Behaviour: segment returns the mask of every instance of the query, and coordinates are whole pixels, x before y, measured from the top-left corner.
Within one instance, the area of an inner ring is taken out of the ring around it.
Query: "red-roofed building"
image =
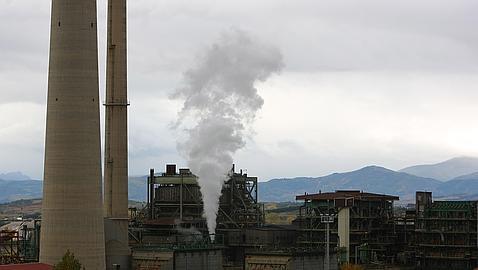
[[[365,192],[357,190],[339,190],[332,192],[300,195],[296,196],[296,200],[312,200],[321,201],[319,200],[325,201],[329,200],[333,201],[349,199],[357,200],[370,201],[394,201],[399,200],[399,196],[394,196],[382,194],[378,194]]]
[[[0,265],[0,270],[52,270],[53,268],[53,266],[41,263],[29,263],[27,264],[18,264],[4,265]]]

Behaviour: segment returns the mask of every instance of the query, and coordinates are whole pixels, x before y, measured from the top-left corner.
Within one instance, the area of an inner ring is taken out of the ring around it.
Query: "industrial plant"
[[[416,202],[405,207],[395,205],[399,198],[391,195],[369,193],[357,190],[343,190],[297,195],[295,199],[301,203],[295,220],[289,225],[268,224],[264,204],[258,201],[258,179],[232,167],[222,192],[218,214],[218,226],[215,235],[209,235],[202,211],[203,204],[197,178],[189,169],[168,164],[164,171],[157,172],[152,168],[144,183],[149,196],[143,207],[132,207],[128,208],[127,229],[128,238],[127,243],[126,265],[114,264],[118,269],[340,269],[342,265],[352,264],[359,265],[366,269],[475,269],[477,262],[477,201],[434,201],[431,192],[416,192]],[[0,227],[0,264],[34,263],[39,260],[41,245],[40,231],[44,228],[43,220],[29,221],[16,221]]]
[[[377,194],[359,190],[311,191],[289,199],[300,204],[294,220],[289,224],[273,224],[267,221],[265,203],[259,201],[259,179],[231,164],[225,178],[218,204],[215,230],[212,234],[204,211],[205,202],[199,176],[190,168],[180,168],[174,164],[166,164],[164,169],[151,169],[144,179],[144,190],[148,192],[146,200],[142,206],[128,207],[128,152],[127,31],[126,0],[108,0],[108,15],[105,118],[105,142],[103,171],[101,159],[99,80],[98,73],[97,0],[53,0],[52,5],[43,197],[41,218],[28,220],[10,220],[0,223],[0,269],[21,269],[5,267],[13,265],[42,265],[50,269],[61,261],[67,251],[71,252],[87,270],[119,269],[134,270],[180,270],[185,269],[208,270],[254,270],[259,269],[314,270],[318,269],[333,270],[352,265],[360,265],[361,269],[416,269],[420,270],[455,269],[474,269],[478,264],[478,201],[434,201],[431,192],[417,191],[415,204],[405,207],[397,205],[401,198],[390,194]]]

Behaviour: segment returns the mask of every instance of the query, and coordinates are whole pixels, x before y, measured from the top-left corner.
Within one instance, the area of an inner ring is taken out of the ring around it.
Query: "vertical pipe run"
[[[358,253],[359,245],[356,245],[355,248],[355,264],[358,264]]]
[[[326,226],[326,265],[325,270],[329,270],[330,268],[330,239],[329,232],[330,224],[328,220],[327,219]]]
[[[258,184],[257,179],[254,180],[255,192],[255,199],[254,203],[257,203],[258,201]]]
[[[151,169],[150,172],[149,183],[148,187],[148,191],[149,197],[148,197],[150,213],[150,219],[153,219],[154,213],[154,209],[153,204],[154,204],[153,200],[153,196],[154,188],[153,190],[154,184],[154,169]]]
[[[184,176],[182,175],[181,175],[180,192],[180,219],[182,223],[183,217],[183,186],[184,178],[183,180]]]

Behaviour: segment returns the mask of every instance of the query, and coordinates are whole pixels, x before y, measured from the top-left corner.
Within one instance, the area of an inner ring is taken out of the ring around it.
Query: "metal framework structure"
[[[39,221],[33,221],[34,228],[24,225],[18,230],[4,230],[0,231],[0,265],[7,264],[37,262],[39,259],[39,248],[40,226]]]
[[[203,215],[203,204],[198,179],[189,169],[181,169],[177,170],[176,165],[166,165],[166,172],[157,174],[151,168],[147,186],[147,207],[141,211],[135,211],[131,208],[131,215],[135,217],[130,223],[129,235],[130,243],[134,250],[141,250],[144,246],[159,248],[167,247],[196,248],[210,249],[210,244],[196,246],[195,241],[182,243],[184,239],[202,237],[206,239],[211,239],[207,229],[206,221]],[[255,246],[256,238],[260,236],[261,240],[273,234],[267,231],[259,232],[254,228],[263,228],[264,223],[263,206],[258,203],[258,182],[257,177],[251,177],[242,171],[236,172],[233,165],[229,178],[224,184],[218,210],[216,234],[211,246],[219,247],[224,256],[224,265],[242,267],[244,250],[251,246]],[[283,236],[276,239],[284,240]]]
[[[394,246],[396,235],[394,231],[393,208],[393,202],[400,198],[393,196],[361,192],[362,191],[338,191],[331,193],[326,193],[312,194],[297,196],[296,200],[303,200],[304,204],[300,209],[298,218],[293,222],[300,227],[300,234],[298,243],[304,246],[309,246],[324,247],[326,244],[326,238],[327,224],[320,221],[326,215],[338,215],[340,209],[345,208],[350,208],[350,236],[349,258],[345,258],[346,254],[340,254],[340,261],[356,261],[364,263],[373,262],[386,262],[391,261],[395,253]],[[330,223],[330,248],[335,248],[338,244],[338,222]],[[339,253],[343,253],[339,249]]]
[[[166,165],[166,172],[157,175],[152,168],[148,180],[147,219],[143,221],[143,225],[153,227],[158,231],[162,231],[171,233],[175,229],[192,229],[197,230],[203,233],[207,231],[205,220],[203,216],[203,204],[197,177],[188,169],[182,169],[176,170],[176,165]],[[236,173],[233,166],[231,171],[229,180],[225,182],[222,192],[217,220],[219,230],[246,228],[262,226],[264,219],[262,205],[258,204],[257,181],[257,177],[251,177],[241,171]]]
[[[432,196],[431,192],[417,192],[416,217],[415,227],[416,247],[416,257],[418,269],[473,269],[478,265],[477,220],[478,202],[474,201],[436,201],[432,202]]]
[[[262,206],[258,202],[258,186],[257,177],[250,177],[242,172],[236,173],[233,166],[230,179],[225,184],[222,191],[222,195],[220,199],[220,203],[218,219],[219,229],[244,228],[257,227],[262,225],[264,221]]]
[[[416,242],[415,237],[415,230],[416,210],[414,204],[410,204],[405,207],[395,209],[394,228],[397,238],[395,244],[396,249],[398,250],[397,259],[396,263],[401,264],[399,265],[414,266],[415,264],[415,248],[414,243]]]
[[[6,230],[2,230],[0,233],[0,265],[4,264],[8,264],[19,263],[21,262],[19,239],[19,233],[16,231]]]

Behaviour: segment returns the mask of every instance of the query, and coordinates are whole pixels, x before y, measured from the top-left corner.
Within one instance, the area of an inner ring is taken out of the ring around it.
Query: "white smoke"
[[[233,163],[233,154],[245,145],[245,135],[257,112],[262,106],[265,101],[258,95],[255,83],[261,81],[265,81],[271,74],[279,72],[282,67],[282,55],[277,48],[256,41],[243,31],[237,30],[232,30],[222,34],[217,42],[208,47],[200,56],[195,66],[184,72],[184,85],[175,91],[172,98],[184,100],[184,106],[180,112],[176,127],[182,127],[185,132],[185,138],[178,141],[178,150],[187,161],[192,172],[199,177],[199,183],[204,205],[204,214],[207,220],[208,229],[210,234],[215,233],[220,196],[223,184],[227,179]]]

